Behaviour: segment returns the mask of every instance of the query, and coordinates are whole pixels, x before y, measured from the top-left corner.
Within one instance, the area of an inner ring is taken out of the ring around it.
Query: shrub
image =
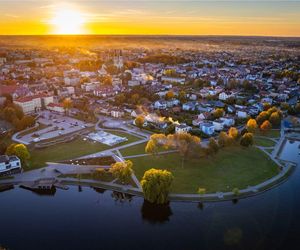
[[[206,193],[206,189],[204,188],[198,188],[198,189],[197,193],[201,195],[204,195]]]
[[[234,188],[232,191],[235,196],[238,196],[240,194],[240,190],[238,188]]]

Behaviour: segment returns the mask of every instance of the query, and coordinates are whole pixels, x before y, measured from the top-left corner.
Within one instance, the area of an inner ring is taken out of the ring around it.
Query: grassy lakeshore
[[[177,154],[172,154],[156,156],[148,156],[136,158],[132,158],[135,173],[138,179],[141,179],[145,171],[151,168],[166,169],[172,172],[174,176],[174,180],[171,192],[180,193],[196,193],[199,187],[205,188],[207,193],[211,192],[226,191],[232,191],[232,189],[236,187],[241,189],[258,184],[272,177],[278,173],[278,166],[262,152],[258,149],[254,147],[248,148],[247,149],[237,146],[235,147],[227,148],[220,150],[214,157],[195,159],[186,159],[182,167],[182,158]]]

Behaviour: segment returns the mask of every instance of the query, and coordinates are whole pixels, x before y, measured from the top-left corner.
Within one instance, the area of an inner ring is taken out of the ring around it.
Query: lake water
[[[287,141],[286,139],[285,145],[284,145],[280,154],[280,159],[294,162],[300,164],[300,141],[298,140],[294,140],[288,139]]]
[[[57,190],[53,196],[43,196],[18,188],[0,193],[0,244],[10,249],[128,249],[252,249],[297,249],[300,243],[300,178],[300,171],[296,170],[292,177],[286,182],[277,188],[252,198],[241,200],[237,202],[206,203],[202,206],[197,203],[185,203],[175,202],[163,207],[154,207],[144,202],[143,198],[133,197],[131,201],[121,202],[112,197],[112,191],[98,192],[88,187],[80,188],[72,185],[68,191]]]

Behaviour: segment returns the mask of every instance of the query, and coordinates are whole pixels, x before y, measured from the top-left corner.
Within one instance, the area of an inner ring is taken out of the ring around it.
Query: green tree
[[[111,166],[110,170],[109,170],[113,176],[123,183],[126,184],[127,184],[130,182],[133,172],[132,168],[133,164],[130,160],[128,160],[124,162],[117,162]]]
[[[22,164],[26,164],[27,162],[30,158],[30,154],[27,148],[24,144],[12,144],[7,148],[6,153],[8,155],[14,155],[18,157],[21,160]]]
[[[272,126],[277,127],[280,125],[281,121],[281,117],[278,111],[274,112],[270,115],[269,121],[271,122]]]
[[[201,141],[199,137],[191,135],[192,134],[186,133],[177,133],[175,134],[169,134],[167,137],[168,144],[169,146],[174,148],[177,149],[182,157],[183,161],[192,150],[196,148],[195,147],[199,146],[200,142]]]
[[[145,148],[145,152],[149,154],[152,154],[153,155],[157,153],[158,149],[157,145],[156,145],[155,141],[150,139],[147,143],[146,147]]]
[[[152,203],[160,204],[164,204],[168,202],[168,197],[172,182],[174,178],[171,172],[170,172],[166,170],[161,170],[152,168],[144,173],[144,175],[141,181],[141,185],[143,190],[144,196],[144,198],[148,201]]]
[[[242,137],[241,141],[240,142],[241,145],[245,147],[247,147],[251,145],[253,145],[253,134],[251,133],[245,133]]]

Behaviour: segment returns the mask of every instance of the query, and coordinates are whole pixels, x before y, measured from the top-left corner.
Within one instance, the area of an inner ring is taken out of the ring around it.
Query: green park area
[[[267,132],[257,131],[256,135],[259,136],[263,136],[273,138],[279,138],[280,136],[280,129],[271,129],[271,130]]]
[[[145,152],[145,148],[147,144],[147,142],[142,143],[138,144],[137,144],[133,146],[125,148],[121,150],[120,151],[123,156],[130,156],[142,154],[146,154]],[[164,149],[159,149],[158,152],[162,152],[166,150]]]
[[[35,148],[30,150],[31,157],[28,166],[23,168],[26,170],[30,170],[39,168],[44,167],[46,162],[54,162],[66,160],[80,157],[86,155],[95,153],[112,148],[106,145],[100,143],[87,140],[85,141],[80,137],[70,142],[58,144],[56,145],[41,149],[37,149]],[[134,142],[140,139],[124,132],[113,132],[114,135],[125,137],[129,140],[128,141],[121,143],[115,146],[119,146]]]
[[[268,147],[274,147],[276,143],[273,141],[267,138],[259,137],[254,137],[254,141],[255,145],[259,146]]]
[[[172,172],[174,179],[171,192],[176,193],[196,193],[199,188],[206,188],[206,193],[222,191],[232,191],[234,187],[241,189],[258,184],[272,177],[277,174],[279,170],[277,165],[261,151],[255,147],[245,148],[237,146],[221,149],[216,155],[209,157],[205,157],[194,159],[187,159],[183,162],[181,157],[178,153],[174,153],[162,155],[138,157],[129,159],[133,162],[133,168],[138,179],[140,180],[146,171],[152,168],[165,169]]]

